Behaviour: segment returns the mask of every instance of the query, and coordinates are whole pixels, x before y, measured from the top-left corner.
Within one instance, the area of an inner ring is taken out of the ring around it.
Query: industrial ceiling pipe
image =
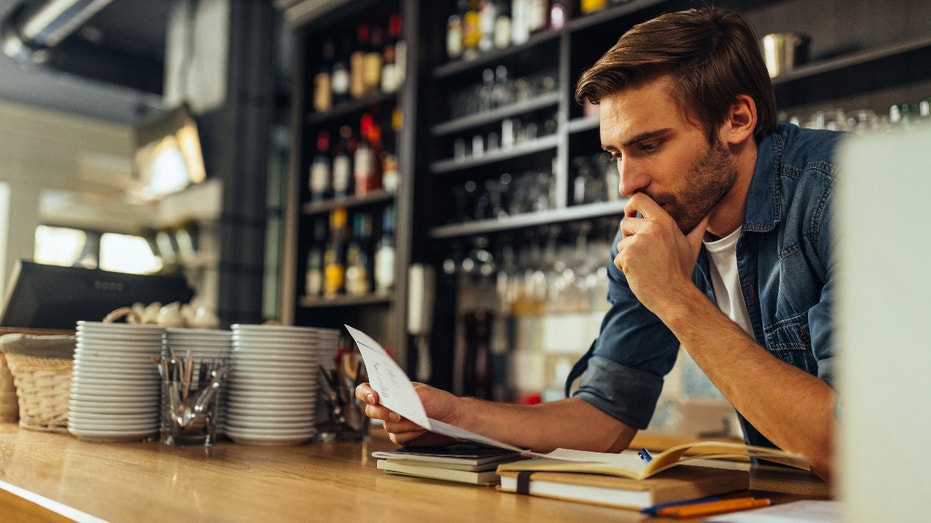
[[[49,50],[57,45],[96,13],[109,4],[112,0],[48,0],[43,3],[31,5],[25,2],[16,7],[2,24],[0,31],[3,53],[22,64],[41,64],[48,60]]]

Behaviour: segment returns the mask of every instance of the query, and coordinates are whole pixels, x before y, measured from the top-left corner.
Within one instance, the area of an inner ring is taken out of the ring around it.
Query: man
[[[628,198],[609,269],[611,306],[598,338],[570,375],[569,382],[585,372],[571,398],[532,406],[506,405],[458,397],[425,385],[416,386],[430,417],[538,452],[560,447],[619,452],[649,423],[666,374],[673,366],[680,344],[739,412],[747,443],[774,446],[804,455],[821,478],[831,478],[833,428],[837,398],[831,386],[832,338],[831,328],[833,263],[830,224],[837,134],[776,124],[775,98],[753,28],[735,12],[720,8],[666,14],[631,29],[579,80],[575,97],[600,104],[602,145],[615,159],[620,175],[620,194]],[[370,417],[383,419],[392,440],[400,444],[435,444],[443,440],[379,405],[377,395],[366,383],[356,390]]]

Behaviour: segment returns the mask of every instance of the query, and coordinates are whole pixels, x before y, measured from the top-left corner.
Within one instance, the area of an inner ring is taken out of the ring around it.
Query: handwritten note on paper
[[[346,325],[347,329],[356,342],[360,350],[371,386],[378,393],[381,404],[420,426],[432,431],[429,419],[417,394],[411,382],[403,370],[385,350],[377,342],[362,331]]]
[[[378,393],[381,404],[420,426],[432,432],[459,439],[463,439],[520,452],[530,455],[536,454],[507,444],[448,424],[428,417],[421,401],[412,383],[403,370],[385,350],[373,339],[363,332],[350,326],[344,325],[359,347],[372,388]]]

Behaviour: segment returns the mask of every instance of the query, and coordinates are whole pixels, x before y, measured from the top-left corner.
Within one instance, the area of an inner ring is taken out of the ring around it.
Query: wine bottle
[[[350,71],[349,67],[350,45],[348,38],[344,38],[341,43],[340,47],[333,64],[331,76],[331,81],[333,105],[347,102],[350,98]]]
[[[372,266],[371,239],[371,216],[366,213],[358,213],[353,216],[353,229],[352,238],[347,249],[346,262],[346,294],[356,296],[364,295],[371,292]]]
[[[323,44],[321,54],[321,60],[318,66],[313,82],[313,106],[315,111],[322,112],[330,109],[333,104],[332,72],[335,54],[335,47],[332,39],[326,39]]]
[[[320,131],[316,142],[317,152],[313,159],[311,164],[309,180],[310,201],[320,201],[324,199],[329,195],[331,180],[331,161],[329,156],[330,144],[329,132],[325,131]]]
[[[395,241],[394,234],[395,226],[394,209],[392,205],[386,207],[383,216],[382,233],[378,243],[375,255],[375,288],[377,293],[386,293],[391,291],[395,284]]]
[[[332,189],[334,198],[344,198],[350,195],[352,191],[352,175],[353,171],[352,160],[355,150],[352,134],[352,129],[347,125],[340,127],[340,142],[335,146],[332,162]]]
[[[326,236],[326,223],[321,219],[314,222],[314,231],[312,243],[309,249],[306,263],[305,284],[305,292],[308,297],[318,297],[323,293],[324,271],[324,251]]]
[[[382,27],[376,26],[371,28],[369,41],[365,53],[363,65],[363,92],[365,96],[379,92],[381,85],[381,76],[383,65],[384,31]]]
[[[462,46],[463,32],[462,19],[457,13],[449,16],[447,23],[446,40],[446,50],[448,59],[456,59],[462,56],[463,49]]]
[[[485,53],[494,49],[495,45],[494,39],[495,31],[495,26],[498,14],[497,7],[492,0],[480,0],[478,9],[479,17],[479,27],[480,31],[478,47],[480,52]]]
[[[465,4],[462,20],[463,42],[463,57],[466,59],[474,59],[478,54],[478,50],[481,34],[480,20],[478,6],[478,0],[468,0]]]
[[[400,183],[400,176],[397,146],[398,141],[403,125],[403,112],[400,105],[397,105],[392,112],[391,123],[391,132],[387,133],[381,160],[382,166],[382,178],[381,183],[383,188],[389,192],[396,192]]]
[[[383,62],[381,76],[381,91],[387,93],[392,93],[397,91],[404,80],[406,63],[406,46],[401,38],[401,22],[399,14],[392,14],[389,18],[389,24],[388,37],[384,47],[383,56]]]
[[[379,162],[381,147],[380,129],[375,122],[371,114],[367,113],[362,116],[360,123],[360,130],[361,138],[358,143],[353,159],[353,176],[355,184],[355,195],[360,197],[365,196],[381,187],[380,181]]]
[[[365,59],[370,39],[370,32],[368,24],[362,23],[357,28],[357,36],[356,45],[350,56],[350,96],[354,99],[361,98],[365,93]]]
[[[324,256],[324,297],[334,297],[345,292],[345,279],[346,275],[345,252],[346,226],[347,215],[345,209],[340,207],[332,211],[330,215],[330,238]]]

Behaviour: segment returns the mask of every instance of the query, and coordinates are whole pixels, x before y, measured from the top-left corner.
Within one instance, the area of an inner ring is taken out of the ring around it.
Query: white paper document
[[[840,521],[840,505],[838,501],[822,500],[802,500],[783,504],[729,514],[716,516],[703,520],[706,523],[836,523]]]
[[[372,388],[378,393],[381,404],[429,431],[443,435],[516,451],[529,455],[540,455],[535,453],[468,431],[428,417],[412,383],[404,371],[384,349],[373,339],[363,332],[350,326],[344,325],[359,347]]]

